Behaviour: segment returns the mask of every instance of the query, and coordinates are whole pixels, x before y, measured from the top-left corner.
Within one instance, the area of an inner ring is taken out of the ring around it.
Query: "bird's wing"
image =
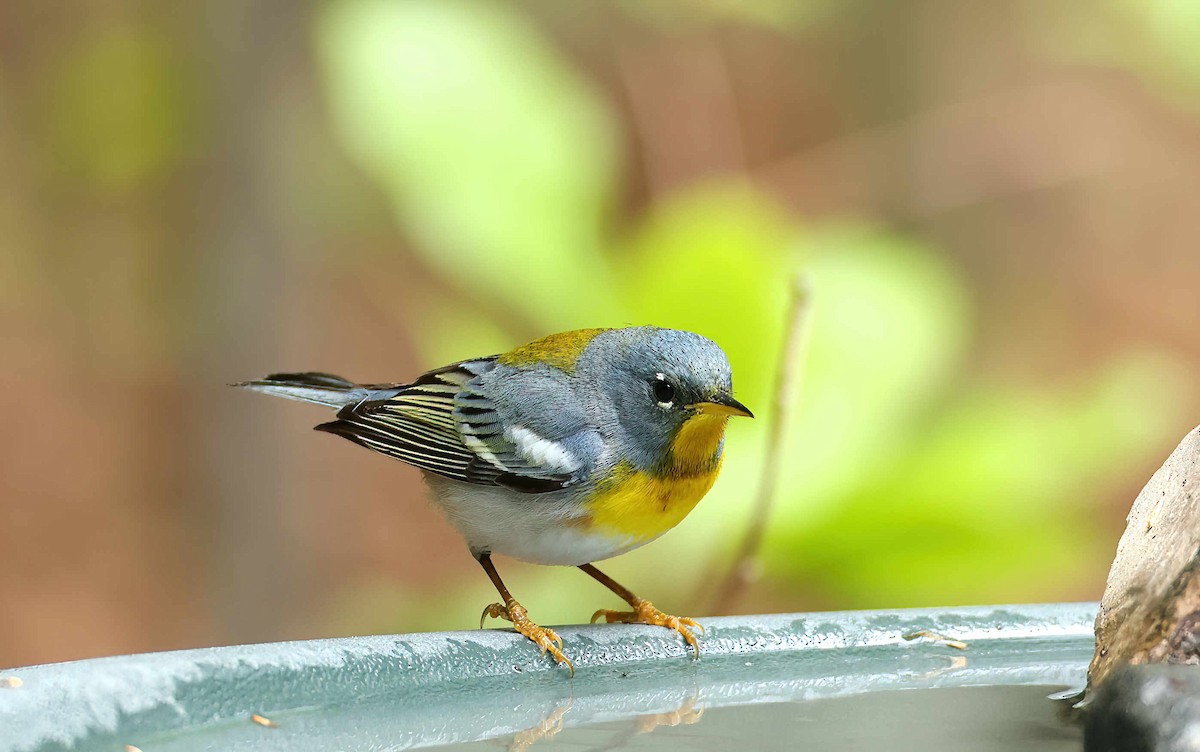
[[[457,363],[425,374],[409,385],[371,385],[372,397],[340,410],[336,421],[317,426],[318,430],[338,434],[358,444],[442,476],[471,483],[503,486],[531,494],[563,489],[584,478],[589,468],[553,437],[548,438],[501,416],[512,411],[503,409],[491,395],[482,378],[497,368],[494,357]]]

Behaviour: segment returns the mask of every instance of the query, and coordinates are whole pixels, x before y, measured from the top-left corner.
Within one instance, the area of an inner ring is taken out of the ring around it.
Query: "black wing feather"
[[[470,388],[477,377],[493,368],[495,357],[458,363],[429,372],[408,385],[371,385],[371,398],[339,409],[337,420],[316,426],[316,430],[332,433],[372,450],[395,458],[437,475],[471,483],[501,486],[525,493],[541,493],[562,489],[576,480],[571,475],[545,473],[504,449],[506,443],[496,440],[501,430],[489,399]],[[324,374],[302,374],[310,380],[329,378]]]

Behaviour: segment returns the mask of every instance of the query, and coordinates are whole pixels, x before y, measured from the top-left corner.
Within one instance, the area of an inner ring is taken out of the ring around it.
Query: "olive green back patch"
[[[606,328],[593,328],[564,332],[550,335],[521,346],[497,358],[498,363],[512,367],[519,367],[543,363],[570,374],[574,373],[576,361],[592,340],[601,333],[610,330]]]

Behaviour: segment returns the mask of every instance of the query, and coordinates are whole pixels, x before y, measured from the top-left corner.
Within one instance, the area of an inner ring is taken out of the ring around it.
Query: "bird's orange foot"
[[[512,622],[514,629],[531,640],[540,647],[543,655],[549,652],[558,663],[568,668],[573,676],[574,672],[573,665],[561,650],[563,644],[562,640],[552,629],[539,626],[528,618],[526,609],[514,600],[509,608],[497,602],[489,605],[483,612],[480,623],[481,629],[487,617],[499,618]]]
[[[639,598],[634,600],[632,613],[601,609],[594,613],[591,620],[594,623],[602,617],[609,623],[617,622],[646,624],[660,626],[677,631],[694,650],[694,658],[699,659],[699,644],[691,629],[697,629],[704,633],[704,627],[693,619],[686,617],[678,617],[665,614],[655,607],[649,601]]]

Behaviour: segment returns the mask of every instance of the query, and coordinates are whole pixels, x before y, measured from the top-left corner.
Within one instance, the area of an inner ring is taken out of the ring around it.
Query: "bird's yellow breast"
[[[718,452],[726,421],[724,417],[699,415],[686,422],[673,441],[667,460],[659,472],[638,471],[627,463],[620,464],[611,476],[600,484],[595,495],[588,502],[591,526],[598,531],[645,541],[655,539],[679,523],[711,488],[719,472],[721,459]]]

